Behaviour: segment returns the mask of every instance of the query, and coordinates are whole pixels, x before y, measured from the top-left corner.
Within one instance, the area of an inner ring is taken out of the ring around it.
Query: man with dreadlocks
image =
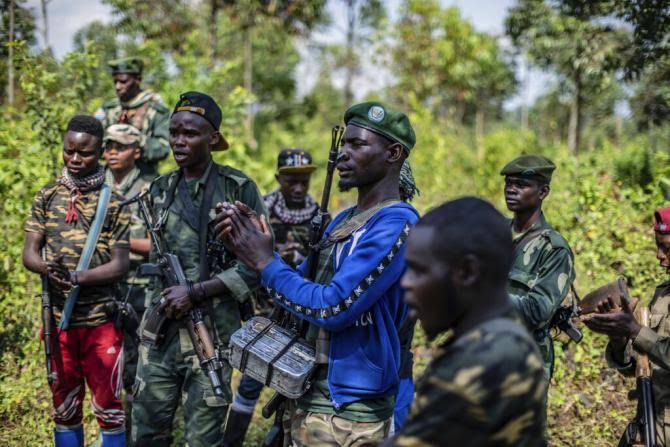
[[[25,225],[26,238],[23,253],[23,263],[29,270],[48,277],[54,315],[61,328],[54,340],[52,367],[56,377],[52,386],[56,447],[83,447],[82,408],[86,382],[89,386],[93,410],[102,432],[102,447],[125,446],[124,412],[120,396],[122,387],[123,337],[105,310],[114,298],[114,284],[124,277],[129,267],[129,212],[121,206],[122,197],[113,192],[108,197],[104,191],[105,172],[99,163],[102,152],[103,128],[93,116],[75,116],[70,121],[64,136],[63,151],[64,169],[57,181],[42,188],[34,199],[31,214]],[[68,303],[75,304],[68,312]]]
[[[299,446],[327,445],[331,446],[376,444],[390,434],[401,365],[401,340],[399,333],[407,320],[408,308],[403,302],[400,279],[405,269],[404,253],[407,236],[418,219],[418,212],[400,197],[410,199],[416,190],[406,165],[408,156],[415,143],[415,135],[407,116],[376,102],[366,102],[352,107],[345,112],[344,120],[347,125],[337,166],[340,175],[339,188],[343,191],[357,188],[357,205],[337,215],[325,231],[315,282],[304,280],[305,262],[295,271],[272,251],[272,237],[267,222],[239,203],[226,208],[219,214],[218,235],[236,254],[239,260],[261,273],[261,281],[277,304],[312,325],[306,338],[315,340],[318,329],[326,330],[330,337],[317,340],[317,351],[323,355],[311,389],[294,403],[288,440]]]

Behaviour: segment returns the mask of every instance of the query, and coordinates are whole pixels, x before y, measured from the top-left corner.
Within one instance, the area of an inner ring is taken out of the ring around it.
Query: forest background
[[[59,173],[62,131],[74,113],[91,113],[114,94],[105,60],[133,54],[145,60],[144,85],[156,90],[170,107],[181,92],[194,89],[208,92],[224,107],[223,131],[232,148],[215,159],[248,172],[265,193],[273,189],[276,154],[282,146],[308,148],[322,167],[326,158],[331,126],[340,122],[345,107],[360,99],[379,99],[409,113],[418,139],[411,158],[421,194],[414,203],[421,212],[460,195],[481,195],[504,211],[500,170],[505,162],[522,153],[542,153],[559,165],[544,212],[570,243],[576,256],[577,288],[582,294],[623,274],[628,279],[634,295],[648,303],[655,285],[667,279],[655,260],[651,227],[654,208],[665,204],[670,183],[670,3],[660,0],[520,0],[506,12],[504,35],[481,33],[454,8],[433,0],[401,0],[391,15],[387,2],[379,0],[156,0],[150,1],[104,0],[114,13],[110,23],[94,22],[76,32],[73,51],[56,60],[48,47],[37,47],[36,34],[45,30],[23,0],[0,0],[0,83],[3,87],[0,126],[0,309],[0,445],[49,445],[51,437],[50,404],[39,337],[39,279],[21,266],[22,230],[35,192]],[[586,330],[583,342],[574,345],[559,337],[557,363],[549,398],[549,439],[552,446],[612,446],[635,411],[626,394],[635,384],[607,368],[603,356],[605,339]],[[505,101],[524,88],[529,79],[519,79],[517,64],[549,73],[544,91],[533,103],[504,108]],[[330,10],[345,17],[342,43],[323,43],[312,36],[335,26]],[[299,93],[305,82],[295,74],[302,57],[318,65],[317,83],[310,91]],[[430,358],[431,346],[420,331],[415,339],[415,374],[420,374]],[[377,70],[379,82],[361,97],[355,82],[366,71]],[[258,414],[247,443],[256,446],[270,424]],[[355,200],[353,194],[334,193],[333,209],[341,209]],[[96,423],[86,405],[87,441],[97,437]],[[312,183],[312,194],[319,195],[325,170],[319,169]],[[175,168],[171,157],[160,166],[162,172]],[[46,12],[50,0],[41,1]]]

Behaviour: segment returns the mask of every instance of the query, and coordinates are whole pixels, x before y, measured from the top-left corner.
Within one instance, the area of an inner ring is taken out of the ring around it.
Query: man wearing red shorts
[[[90,389],[92,408],[101,429],[103,447],[125,446],[124,412],[121,400],[123,361],[123,333],[113,325],[109,312],[109,303],[113,301],[115,284],[127,274],[129,262],[129,212],[121,206],[122,198],[112,192],[105,212],[97,209],[105,177],[104,170],[99,164],[102,148],[103,131],[100,123],[94,118],[86,116],[76,116],[70,120],[64,137],[63,152],[64,168],[60,177],[40,190],[34,199],[31,214],[25,225],[26,239],[23,254],[23,264],[31,271],[48,276],[50,296],[56,325],[62,320],[64,305],[72,288],[80,286],[67,328],[54,329],[52,367],[56,377],[51,386],[53,396],[55,429],[54,436],[56,447],[83,447],[82,409],[86,383]],[[97,214],[104,216],[98,238],[87,267],[77,269],[90,230]],[[43,249],[45,253],[44,260],[41,255]]]

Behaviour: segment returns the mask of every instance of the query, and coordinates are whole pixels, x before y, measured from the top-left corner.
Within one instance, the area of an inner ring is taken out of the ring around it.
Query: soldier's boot
[[[126,439],[125,432],[113,432],[115,433],[102,432],[102,447],[126,447]]]
[[[54,441],[55,447],[84,447],[84,437],[83,426],[79,426],[74,428],[58,427],[54,429]]]
[[[253,415],[252,413],[244,413],[231,409],[227,419],[223,441],[223,447],[242,447],[245,437]]]

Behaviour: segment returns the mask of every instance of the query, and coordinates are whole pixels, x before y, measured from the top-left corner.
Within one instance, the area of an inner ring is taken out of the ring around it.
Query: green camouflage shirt
[[[433,359],[416,385],[416,396],[406,424],[397,437],[385,444],[397,446],[454,446],[463,447],[508,446],[525,447],[546,445],[544,431],[546,383],[539,353],[535,344],[522,326],[511,318],[499,318],[483,322],[456,339],[452,339],[438,347]]]
[[[232,254],[227,253],[224,268],[218,263],[210,269],[212,277],[217,277],[226,285],[229,292],[226,296],[216,297],[212,299],[218,330],[222,337],[222,341],[227,343],[229,335],[240,326],[240,316],[237,301],[246,301],[259,286],[259,275],[235,259]],[[202,203],[207,176],[210,170],[215,178],[215,185],[212,202],[212,208],[209,213],[210,220],[215,217],[214,205],[218,202],[228,201],[232,203],[237,200],[246,204],[257,213],[267,215],[262,199],[255,183],[242,172],[227,166],[211,163],[204,175],[198,180],[187,182],[189,192],[197,208]],[[167,250],[177,255],[188,280],[199,282],[199,242],[198,229],[191,227],[185,206],[181,199],[177,188],[162,227],[162,233]],[[162,206],[168,199],[169,190],[178,177],[178,171],[174,171],[155,179],[150,188],[150,194],[153,210],[157,215],[161,214]],[[152,291],[151,306],[155,306],[160,298],[160,292],[164,286],[160,285]],[[213,240],[211,225],[207,235],[208,240]],[[152,247],[150,258],[155,263],[155,254]],[[151,307],[146,314],[151,312]]]
[[[124,178],[120,183],[116,184],[111,170],[107,169],[105,176],[105,181],[117,194],[125,199],[129,199],[134,197],[138,194],[147,191],[152,180],[150,175],[143,175],[137,167],[134,167]],[[149,237],[144,223],[140,214],[138,202],[134,202],[126,206],[131,214],[130,227],[130,239],[144,239]],[[147,284],[150,279],[136,277],[136,271],[139,265],[148,261],[148,256],[136,253],[130,251],[130,267],[126,282],[130,284]]]
[[[63,263],[71,270],[75,270],[80,257],[96,210],[100,189],[83,193],[75,203],[79,216],[78,220],[71,224],[66,223],[65,218],[68,208],[70,193],[66,187],[58,183],[52,183],[41,189],[37,194],[33,202],[31,214],[24,227],[26,232],[34,232],[44,235],[47,261],[52,261],[57,254],[64,254]],[[129,249],[129,232],[130,214],[128,210],[119,206],[123,198],[112,192],[106,217],[88,269],[91,269],[110,262],[113,249]],[[104,311],[105,304],[113,298],[115,292],[113,284],[95,286],[82,286],[71,319],[70,327],[93,327],[110,320]],[[50,288],[54,314],[58,321],[69,289],[61,289],[56,283],[51,283]]]
[[[515,253],[509,276],[508,290],[513,304],[523,319],[526,326],[538,343],[541,352],[546,373],[549,379],[553,365],[553,343],[548,326],[558,308],[566,297],[575,278],[573,254],[566,240],[548,224],[542,214],[539,220],[525,232],[514,237]]]
[[[149,90],[144,90],[131,100],[123,104],[118,98],[105,102],[95,115],[102,122],[103,128],[119,123],[125,123],[130,124],[139,129],[143,135],[141,160],[152,165],[165,158],[170,153],[169,140],[169,124],[170,112],[163,102],[159,95]]]

